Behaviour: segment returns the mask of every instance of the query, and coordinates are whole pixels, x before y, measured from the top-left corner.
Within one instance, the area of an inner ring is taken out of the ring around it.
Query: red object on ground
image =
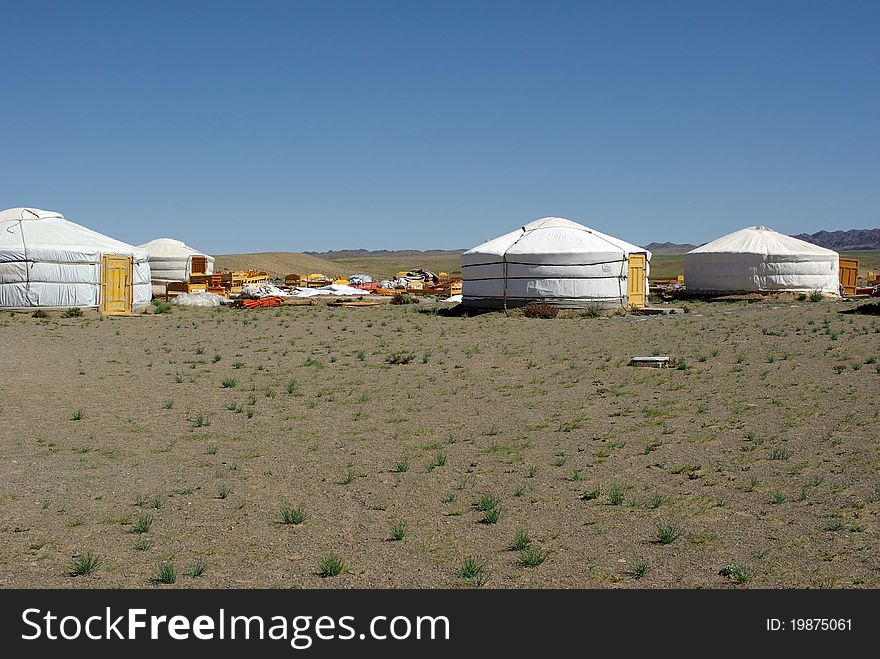
[[[363,290],[369,291],[378,288],[378,282],[367,282],[369,283],[353,284],[352,283],[351,287]]]
[[[239,308],[252,308],[275,307],[281,306],[283,303],[285,298],[281,296],[268,296],[263,298],[253,299],[240,299],[233,302],[232,306]]]

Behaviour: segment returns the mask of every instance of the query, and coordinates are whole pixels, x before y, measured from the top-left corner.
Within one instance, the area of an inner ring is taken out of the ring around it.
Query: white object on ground
[[[368,293],[364,290],[345,285],[335,284],[332,284],[317,288],[296,288],[293,294],[296,297],[310,297],[322,295],[349,296],[362,296]]]
[[[463,298],[463,294],[457,294],[449,297],[443,300],[442,301],[442,302],[451,303],[461,303]]]
[[[352,275],[347,278],[351,284],[361,284],[370,283],[374,280],[369,275],[361,273],[357,273]]]
[[[182,293],[176,296],[172,299],[171,304],[181,306],[216,307],[226,302],[226,298],[222,296],[213,293],[203,292],[201,293]]]
[[[274,284],[269,283],[267,284],[251,284],[243,286],[240,295],[244,297],[254,297],[259,298],[273,296],[279,296],[288,297],[292,295],[292,294],[275,286]]]

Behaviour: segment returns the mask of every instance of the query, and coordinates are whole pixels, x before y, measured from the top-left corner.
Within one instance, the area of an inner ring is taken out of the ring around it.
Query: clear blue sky
[[[659,240],[702,242],[746,225],[765,224],[785,232],[880,226],[880,1],[644,1],[519,2],[399,0],[251,2],[60,2],[0,0],[3,34],[0,76],[5,99],[0,107],[0,207],[33,206],[61,211],[69,218],[134,244],[167,234],[214,253],[237,251],[467,247],[549,214],[567,217],[637,243]]]

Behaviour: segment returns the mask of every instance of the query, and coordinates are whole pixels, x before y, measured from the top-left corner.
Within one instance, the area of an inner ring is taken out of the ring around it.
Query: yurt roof
[[[466,262],[469,256],[483,255],[542,254],[585,254],[613,252],[618,253],[645,253],[651,258],[648,250],[567,219],[556,217],[546,217],[529,223],[516,230],[472,248],[462,255],[462,263]]]
[[[33,251],[39,249],[64,249],[87,252],[101,252],[123,254],[132,254],[144,259],[147,255],[145,251],[65,219],[61,213],[33,208],[14,208],[0,211],[0,249],[21,250],[23,245],[28,250]]]
[[[172,258],[177,257],[182,258],[194,255],[203,255],[208,256],[205,253],[191,247],[179,240],[168,238],[158,238],[143,244],[139,246],[148,252],[150,257],[167,258]]]
[[[802,240],[777,232],[770,228],[763,226],[752,226],[733,232],[692,250],[687,254],[716,253],[742,253],[768,255],[823,255],[836,254],[836,252]]]

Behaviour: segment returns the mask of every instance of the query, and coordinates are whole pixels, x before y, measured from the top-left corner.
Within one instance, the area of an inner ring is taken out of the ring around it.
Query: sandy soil
[[[45,587],[547,587],[880,587],[880,372],[880,317],[839,314],[852,303],[690,304],[690,313],[647,317],[529,319],[496,313],[467,318],[430,314],[431,305],[334,310],[323,305],[264,310],[174,310],[172,314],[125,318],[69,318],[3,314],[0,323],[4,357],[0,366],[0,586]],[[676,356],[682,368],[655,370],[627,366],[631,355]],[[70,576],[72,561],[88,551],[98,558],[98,567],[88,576]],[[317,575],[326,554],[338,553],[347,569],[335,578]],[[492,524],[475,505],[483,494],[497,498],[500,515]],[[175,586],[158,585],[155,579],[163,561],[178,570]],[[535,550],[529,557],[508,548],[521,528]],[[282,507],[304,507],[302,524],[282,524]],[[483,569],[471,580],[458,575],[468,555]],[[393,540],[391,525],[405,521],[403,540]],[[205,567],[203,576],[186,575],[200,559]],[[657,525],[674,528],[662,544]],[[391,364],[402,353],[411,363]]]

